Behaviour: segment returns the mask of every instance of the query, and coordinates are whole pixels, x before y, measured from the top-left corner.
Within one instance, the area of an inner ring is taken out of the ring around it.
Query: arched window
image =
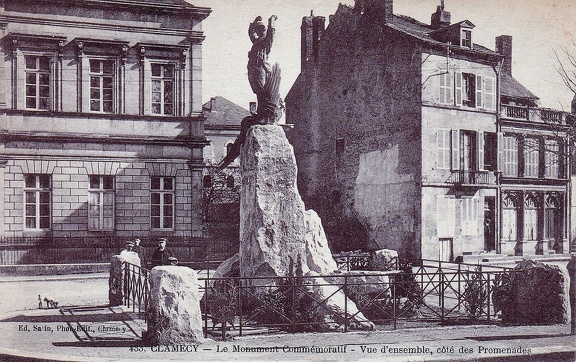
[[[549,246],[553,247],[555,241],[561,241],[563,238],[563,216],[561,208],[561,200],[558,194],[548,194],[545,199],[544,222],[544,239],[550,240],[551,242]]]
[[[502,241],[517,241],[517,234],[518,204],[515,195],[507,193],[503,194],[502,227]]]
[[[524,221],[523,236],[525,240],[537,240],[538,213],[538,205],[536,197],[532,194],[528,194],[525,198],[524,203]]]

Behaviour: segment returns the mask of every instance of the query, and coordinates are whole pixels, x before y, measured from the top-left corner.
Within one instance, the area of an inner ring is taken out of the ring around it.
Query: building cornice
[[[203,32],[186,29],[163,28],[157,27],[144,27],[121,25],[95,23],[93,22],[79,22],[58,20],[46,19],[39,19],[30,17],[12,16],[6,16],[5,19],[7,24],[11,23],[30,24],[45,26],[49,27],[54,26],[78,28],[97,30],[106,30],[127,32],[134,33],[141,33],[172,36],[182,36],[187,37],[190,41],[201,42],[205,39]]]
[[[195,19],[202,20],[209,16],[212,10],[206,7],[198,7],[183,1],[179,3],[167,3],[163,1],[151,0],[74,0],[75,6],[80,6],[93,7],[103,9],[111,8],[115,10],[122,9],[127,9],[135,11],[145,12],[181,14],[184,12],[187,16],[191,16]],[[50,4],[61,4],[67,6],[71,5],[69,0],[50,0]],[[27,3],[32,3],[45,4],[47,0],[26,0]]]

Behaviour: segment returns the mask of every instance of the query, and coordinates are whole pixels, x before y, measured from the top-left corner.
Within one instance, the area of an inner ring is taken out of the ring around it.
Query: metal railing
[[[128,307],[132,307],[132,311],[138,313],[138,317],[144,319],[147,323],[148,319],[147,307],[150,293],[149,279],[148,279],[150,271],[139,266],[126,262],[123,263],[124,278],[123,285],[124,289],[123,293],[124,299],[124,305]]]
[[[456,323],[493,323],[499,321],[495,317],[498,311],[492,299],[492,294],[507,283],[515,271],[505,268],[438,262],[432,263],[424,262],[417,266],[405,265],[406,270],[380,273],[370,272],[343,273],[339,275],[309,276],[274,278],[200,278],[201,287],[204,297],[202,304],[205,333],[226,336],[233,332],[240,335],[264,328],[270,331],[286,331],[290,332],[322,330],[324,321],[329,319],[343,331],[347,331],[356,326],[372,322],[379,328],[398,328],[398,323],[414,322],[447,324]],[[333,308],[331,298],[339,293],[349,296],[339,308]],[[327,288],[325,294],[311,292],[319,288]],[[323,313],[326,317],[316,318],[316,313]]]
[[[501,104],[501,116],[504,118],[516,120],[523,120],[539,122],[552,123],[563,125],[567,124],[570,118],[567,112],[544,108],[534,108]]]
[[[130,237],[112,236],[104,236],[100,237],[0,237],[0,265],[39,264],[95,263],[108,263],[112,255],[117,255],[124,247],[124,242]],[[229,243],[220,243],[210,242],[190,236],[170,236],[168,244],[181,262],[197,262],[216,258],[220,260],[231,255],[233,251]],[[142,237],[141,246],[145,249],[145,253],[149,258],[157,246],[155,237]]]
[[[449,184],[458,185],[496,185],[496,181],[497,179],[495,174],[493,171],[465,170],[456,170],[451,173],[450,177],[445,181]]]

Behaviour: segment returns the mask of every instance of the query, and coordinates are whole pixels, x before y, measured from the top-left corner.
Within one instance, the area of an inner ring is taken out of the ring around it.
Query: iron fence
[[[123,266],[124,276],[123,287],[124,305],[130,308],[131,306],[133,312],[138,313],[138,317],[143,319],[148,323],[148,316],[147,309],[150,292],[149,279],[149,270],[124,261]]]
[[[440,268],[424,264],[399,271],[377,273],[371,272],[350,272],[334,275],[273,278],[200,278],[201,289],[204,296],[202,304],[205,333],[220,335],[224,338],[232,332],[240,335],[264,328],[274,331],[281,330],[291,332],[331,329],[336,325],[338,330],[345,331],[372,322],[380,329],[397,328],[399,323],[403,325],[416,322],[445,325],[456,323],[494,323],[500,321],[496,316],[498,311],[492,300],[492,294],[508,282],[513,272],[506,268],[492,268],[486,271],[476,266],[441,263]],[[334,308],[333,299],[340,299],[344,304]],[[312,292],[323,288],[327,291],[323,294]],[[341,293],[349,298],[341,298]]]
[[[114,236],[100,236],[96,237],[0,237],[0,265],[37,264],[97,263],[103,263],[110,262],[111,255],[117,255],[124,247],[124,242],[131,238]],[[179,261],[184,262],[197,262],[212,259],[216,256],[218,260],[228,256],[223,254],[223,250],[232,253],[228,244],[224,245],[216,242],[209,242],[201,238],[190,236],[168,236],[168,246],[173,250]],[[156,247],[156,237],[141,237],[141,243],[146,255],[150,257]]]

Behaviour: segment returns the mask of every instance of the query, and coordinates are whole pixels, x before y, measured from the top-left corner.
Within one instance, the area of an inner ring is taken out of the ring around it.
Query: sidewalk
[[[146,325],[126,308],[101,306],[75,306],[58,309],[40,309],[14,313],[12,317],[0,320],[0,360],[7,361],[33,360],[76,361],[196,360],[207,361],[266,359],[268,360],[319,361],[362,360],[397,361],[566,361],[572,362],[576,360],[576,337],[570,335],[570,325],[534,326],[474,326],[440,327],[369,332],[281,334],[238,337],[234,340],[225,342],[207,339],[204,344],[197,346],[143,346],[140,337]]]

